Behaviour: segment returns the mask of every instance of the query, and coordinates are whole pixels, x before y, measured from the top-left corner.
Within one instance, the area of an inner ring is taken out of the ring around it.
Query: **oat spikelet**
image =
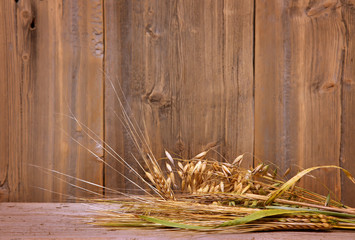
[[[168,153],[166,149],[165,152],[165,154],[172,164],[174,165],[174,161],[172,157],[169,152]]]
[[[195,159],[201,159],[206,156],[207,152],[208,151],[204,151],[198,154],[194,157],[192,158]]]
[[[242,155],[244,154],[240,155],[234,160],[232,164],[235,165],[240,166],[241,163],[244,155]]]

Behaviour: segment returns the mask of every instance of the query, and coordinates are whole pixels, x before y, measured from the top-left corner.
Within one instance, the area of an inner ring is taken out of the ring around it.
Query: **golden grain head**
[[[168,163],[166,163],[166,167],[169,172],[172,172],[173,171],[171,165]]]
[[[244,154],[240,155],[234,159],[235,160],[231,163],[234,165],[240,166],[241,162],[242,162],[243,158],[244,155],[242,155]]]
[[[230,170],[229,170],[227,166],[223,165],[222,166],[222,170],[225,176],[228,177],[230,175],[232,175]]]
[[[190,167],[190,163],[186,163],[184,167],[183,166],[183,171],[185,174]]]
[[[195,159],[201,159],[206,156],[207,152],[208,151],[204,151],[198,154],[194,157],[192,158]]]
[[[184,169],[184,167],[180,161],[178,163],[179,168],[182,170]]]
[[[170,161],[174,166],[174,161],[172,157],[169,152],[168,153],[166,149],[165,152],[166,157],[170,160]]]
[[[222,181],[221,180],[220,185],[221,192],[224,192],[224,182]]]
[[[145,172],[146,175],[151,182],[151,183],[155,184],[155,181],[153,177],[149,172]]]

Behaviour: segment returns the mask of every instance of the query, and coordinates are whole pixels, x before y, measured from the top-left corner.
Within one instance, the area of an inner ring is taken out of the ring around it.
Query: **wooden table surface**
[[[355,239],[355,232],[345,231],[321,232],[298,232],[300,231],[280,232],[250,233],[245,234],[217,233],[206,233],[186,231],[161,229],[155,230],[112,230],[93,226],[87,223],[89,219],[87,217],[94,213],[94,211],[104,208],[109,208],[109,206],[102,204],[66,203],[0,203],[0,239],[125,239],[129,240],[148,239],[247,239],[251,240],[274,239],[336,239],[340,240],[351,239]]]

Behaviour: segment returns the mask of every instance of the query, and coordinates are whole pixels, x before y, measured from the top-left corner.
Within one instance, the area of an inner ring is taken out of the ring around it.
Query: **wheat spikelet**
[[[291,230],[314,230],[323,231],[332,229],[332,225],[331,225],[327,223],[282,223],[282,224],[275,222],[271,222],[258,227],[253,227],[254,232],[255,231],[273,231],[282,230],[286,231]]]
[[[157,189],[166,199],[173,200],[175,199],[174,195],[170,187],[170,185],[164,177],[159,174],[154,174],[154,181],[155,186]]]

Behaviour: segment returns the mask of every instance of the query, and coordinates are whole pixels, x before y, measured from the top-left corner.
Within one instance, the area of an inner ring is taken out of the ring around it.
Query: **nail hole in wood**
[[[19,1],[20,0],[15,0],[15,3],[18,3]]]
[[[31,23],[30,26],[30,30],[35,30],[36,26],[35,22],[35,18],[33,18]]]

